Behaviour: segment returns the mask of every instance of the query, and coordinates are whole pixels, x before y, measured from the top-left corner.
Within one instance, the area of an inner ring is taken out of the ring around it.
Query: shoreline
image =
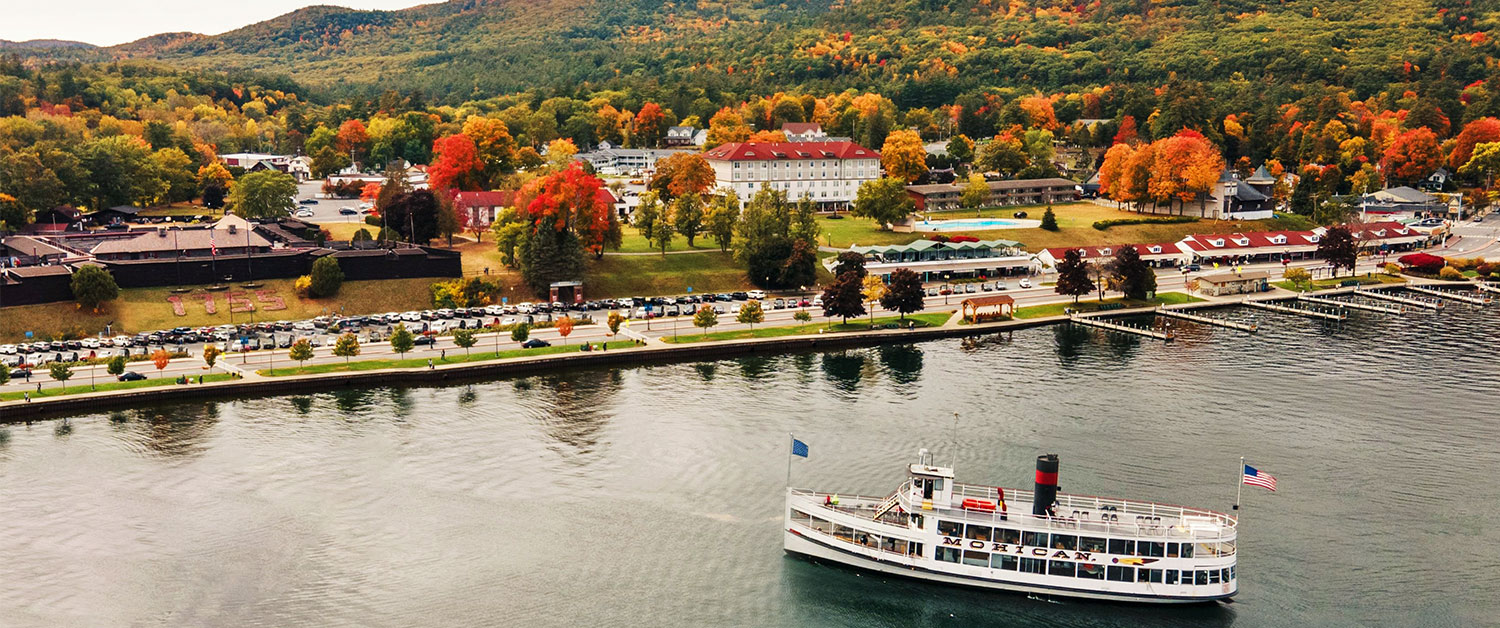
[[[593,368],[722,359],[755,354],[774,354],[919,342],[950,338],[975,337],[1053,325],[1070,321],[1065,315],[967,325],[950,325],[904,330],[872,330],[680,344],[652,344],[603,352],[567,353],[449,364],[433,368],[396,368],[233,380],[210,383],[95,392],[0,403],[0,425],[74,414],[111,410],[161,403],[203,399],[219,400],[298,393],[321,392],[357,386],[443,384],[483,378],[524,376],[573,368]],[[1236,306],[1254,296],[1259,300],[1295,299],[1297,294],[1282,289],[1263,293],[1243,294],[1163,307],[1172,310],[1200,310]],[[1159,308],[1152,306],[1093,312],[1091,317],[1106,318],[1151,314]],[[1417,281],[1389,286],[1424,285],[1472,286],[1472,282]],[[1342,287],[1313,291],[1324,295],[1352,292],[1354,288]]]

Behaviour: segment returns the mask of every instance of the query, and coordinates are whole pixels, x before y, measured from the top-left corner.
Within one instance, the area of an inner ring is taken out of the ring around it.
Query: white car
[[[416,311],[409,311],[401,314],[400,317],[402,321],[411,322],[416,322],[421,321],[422,317],[421,313]]]
[[[293,324],[293,330],[298,331],[310,332],[315,329],[315,325],[310,321],[300,321]]]
[[[304,218],[310,218],[314,216],[314,211],[307,209],[298,209],[294,214],[295,217]]]
[[[0,354],[11,355],[17,353],[17,346],[10,344],[6,344],[4,345],[0,345]]]
[[[747,294],[750,299],[761,300],[765,299],[766,295],[766,292],[762,290],[750,290]]]
[[[533,313],[534,309],[534,304],[527,302],[529,303],[521,303],[516,306],[517,312],[520,314],[529,314]]]
[[[1033,288],[1031,281],[1027,278],[1022,278],[1018,283],[1019,287],[1024,289],[1025,288]]]
[[[502,319],[500,323],[501,326],[513,326],[519,323],[517,318],[513,317],[507,317]]]
[[[488,305],[483,310],[486,315],[495,316],[503,315],[505,308],[500,305]]]
[[[127,336],[122,335],[116,336],[110,340],[115,347],[128,347],[131,343],[131,338]]]
[[[90,349],[97,349],[101,347],[100,339],[90,337],[92,338],[87,338],[81,341],[81,345],[85,348]]]
[[[823,307],[823,300],[820,294],[813,299],[812,304],[813,307]]]

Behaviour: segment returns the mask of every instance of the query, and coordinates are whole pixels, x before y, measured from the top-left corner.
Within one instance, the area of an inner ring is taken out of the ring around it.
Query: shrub
[[[942,234],[934,234],[926,239],[937,242],[942,242],[944,243],[949,242],[953,239],[950,236]]]
[[[1097,221],[1091,224],[1094,229],[1103,231],[1115,226],[1150,224],[1177,224],[1198,222],[1201,218],[1188,216],[1171,216],[1169,217],[1117,219]]]
[[[293,283],[294,292],[298,297],[305,298],[310,297],[311,281],[310,275],[304,275],[297,278]]]
[[[115,299],[119,294],[119,288],[111,273],[98,266],[89,264],[79,266],[72,276],[71,283],[71,289],[78,304],[96,311],[101,303]]]
[[[1463,272],[1452,266],[1442,267],[1439,273],[1439,277],[1442,279],[1452,281],[1463,280],[1464,276]]]
[[[1474,269],[1480,277],[1487,277],[1493,274],[1497,268],[1495,264],[1487,262],[1483,262],[1476,265]]]
[[[965,235],[958,235],[950,237],[949,241],[954,243],[971,242],[979,242],[980,240],[978,237]]]
[[[344,275],[336,259],[331,256],[324,256],[315,261],[312,266],[310,276],[309,295],[318,298],[333,296],[338,292],[344,279]]]
[[[1398,258],[1398,262],[1403,265],[1409,270],[1414,272],[1431,275],[1439,272],[1445,265],[1445,260],[1441,257],[1425,253],[1413,253]]]
[[[363,220],[366,225],[376,227],[382,227],[382,220],[380,217],[372,215],[366,215]]]
[[[1394,276],[1399,276],[1402,271],[1401,267],[1397,264],[1393,263],[1388,263],[1384,265],[1383,269],[1385,273]]]

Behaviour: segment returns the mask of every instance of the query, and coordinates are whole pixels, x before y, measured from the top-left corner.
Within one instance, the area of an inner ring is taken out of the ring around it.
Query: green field
[[[1348,281],[1357,281],[1362,285],[1405,283],[1406,277],[1389,275],[1384,273],[1367,273],[1359,276],[1348,276],[1313,280],[1308,284],[1299,286],[1290,281],[1273,282],[1274,286],[1291,291],[1319,290],[1343,287],[1342,283]]]
[[[260,375],[275,376],[284,376],[363,371],[393,368],[427,368],[429,359],[437,365],[462,363],[521,357],[580,352],[583,343],[527,349],[514,349],[497,352],[493,351],[475,350],[466,355],[452,349],[446,358],[428,358],[353,360],[346,363],[333,363],[302,367],[267,369],[257,371]],[[623,349],[638,346],[634,341],[609,341],[609,349]]]
[[[868,331],[872,322],[867,318],[857,318],[845,323],[828,324],[815,322],[792,326],[778,326],[720,332],[700,333],[685,333],[679,336],[661,338],[664,342],[680,344],[684,343],[778,337],[811,334],[817,334],[821,328],[833,332]],[[913,323],[916,328],[941,326],[951,317],[951,313],[908,314],[904,319]],[[894,323],[904,324],[899,316],[875,318],[873,325],[880,326]]]
[[[11,401],[23,399],[26,392],[33,399],[77,394],[100,391],[110,391],[176,385],[176,377],[157,378],[126,382],[116,381],[112,375],[108,380],[101,381],[91,388],[85,377],[81,383],[76,373],[67,388],[44,388],[39,392],[35,390],[0,393],[0,401]],[[203,376],[203,383],[232,380],[235,375],[228,373],[216,373]]]
[[[1206,300],[1177,292],[1164,292],[1156,295],[1156,299],[1144,300],[1113,298],[1102,300],[1084,298],[1077,303],[1067,302],[1016,308],[1014,319],[1030,319],[1064,315],[1066,308],[1078,312],[1090,312],[1099,311],[1101,305],[1112,304],[1123,304],[1125,308],[1148,307],[1199,302]]]

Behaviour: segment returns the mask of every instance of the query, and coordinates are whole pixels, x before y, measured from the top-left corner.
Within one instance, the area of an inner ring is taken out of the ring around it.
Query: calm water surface
[[[1187,325],[1171,345],[1062,327],[1031,330],[977,344],[948,341],[850,351],[578,372],[439,388],[381,389],[157,407],[0,429],[0,626],[1140,626],[1495,626],[1500,595],[1500,478],[1497,344],[1500,312],[1458,308],[1450,313],[1355,317],[1343,326],[1264,316],[1259,336]],[[811,444],[811,457],[793,465],[794,484],[870,495],[892,491],[919,447],[929,447],[969,481],[1026,487],[1037,453],[1060,453],[1063,490],[1228,509],[1241,455],[1279,477],[1280,493],[1247,487],[1239,542],[1241,593],[1233,604],[1180,608],[1045,602],[874,576],[786,557],[781,550],[780,520],[788,431]]]

